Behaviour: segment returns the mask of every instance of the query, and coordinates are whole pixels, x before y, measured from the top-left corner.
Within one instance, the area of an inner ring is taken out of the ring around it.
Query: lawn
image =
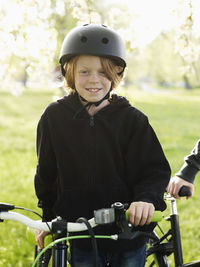
[[[176,90],[172,91],[167,91],[148,93],[138,91],[125,93],[134,105],[148,115],[151,124],[156,132],[171,166],[172,172],[172,176],[177,172],[182,165],[184,156],[188,154],[200,137],[200,125],[199,121],[200,111],[200,91],[191,91]],[[193,198],[189,200],[183,199],[177,201],[180,223],[182,239],[183,255],[184,264],[199,259],[200,241],[199,223],[200,213],[199,205],[200,197],[199,190],[200,186],[199,173],[195,182],[195,194]],[[162,222],[162,224],[165,230],[169,223]],[[169,207],[164,213],[167,217],[169,214]],[[171,258],[171,264],[172,262],[172,256]]]
[[[0,177],[1,193],[0,202],[6,202],[40,211],[37,207],[37,200],[34,193],[33,180],[36,163],[35,139],[37,123],[45,107],[50,103],[57,92],[52,90],[47,91],[27,90],[21,97],[15,97],[5,92],[0,92]],[[180,167],[183,162],[183,157],[187,155],[200,137],[200,125],[199,121],[200,109],[200,93],[198,90],[192,91],[176,90],[153,92],[149,93],[136,90],[125,89],[123,92],[128,98],[132,104],[148,115],[151,124],[155,130],[167,157],[171,165],[173,175]],[[30,267],[33,254],[33,247],[26,241],[25,234],[25,227],[18,223],[8,222],[1,223],[0,246],[0,267]],[[180,212],[181,230],[183,240],[184,258],[185,262],[198,259],[198,255],[200,248],[200,237],[198,220],[200,216],[199,202],[200,198],[199,189],[199,180],[197,177],[195,185],[196,192],[194,197],[188,201],[184,199],[178,202],[178,207]],[[38,219],[35,215],[31,215],[32,218]]]

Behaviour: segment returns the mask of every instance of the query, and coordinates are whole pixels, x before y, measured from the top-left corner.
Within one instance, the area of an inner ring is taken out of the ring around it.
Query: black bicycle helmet
[[[86,25],[76,27],[69,32],[65,38],[62,45],[59,62],[60,62],[63,76],[65,76],[64,64],[68,61],[74,56],[81,54],[86,54],[99,56],[111,58],[117,64],[125,68],[126,66],[126,57],[125,46],[121,38],[115,31],[110,29],[106,25],[88,24],[84,24]]]

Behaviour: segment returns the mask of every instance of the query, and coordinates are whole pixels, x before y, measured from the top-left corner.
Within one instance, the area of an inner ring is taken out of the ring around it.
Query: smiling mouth
[[[92,92],[97,92],[101,90],[101,88],[86,88],[87,91]]]

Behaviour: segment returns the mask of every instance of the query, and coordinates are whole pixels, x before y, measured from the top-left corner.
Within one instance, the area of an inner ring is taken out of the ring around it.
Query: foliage
[[[199,5],[198,1],[190,0],[180,2],[176,12],[179,19],[179,22],[176,28],[175,40],[176,42],[176,50],[181,57],[183,65],[182,68],[183,76],[187,79],[193,75],[193,84],[200,84],[200,79],[199,66],[198,61],[199,63],[200,51],[199,47],[200,35],[199,30],[200,26],[200,22],[198,18],[199,16]]]
[[[166,86],[170,83],[174,85],[179,82],[181,82],[183,78],[182,79],[183,73],[182,75],[181,69],[182,63],[180,57],[176,52],[175,47],[175,43],[173,39],[174,37],[174,31],[165,33],[165,31],[152,41],[144,50],[143,60],[139,67],[144,66],[146,71],[146,75],[157,82],[159,85]]]
[[[45,0],[41,1],[37,0],[1,0],[0,5],[0,17],[1,21],[0,30],[0,70],[1,88],[5,87],[13,93],[17,95],[26,87],[33,87],[32,83],[48,84],[54,77],[56,68],[58,64],[59,54],[61,44],[65,36],[70,29],[77,25],[88,23],[98,23],[105,24],[115,29],[122,36],[126,44],[129,67],[132,71],[132,75],[128,74],[127,81],[132,82],[138,82],[145,77],[152,79],[159,83],[161,82],[174,83],[175,81],[184,82],[187,88],[197,87],[200,83],[199,64],[200,51],[199,47],[200,31],[199,15],[200,5],[198,0],[186,0],[164,1],[154,0],[150,1],[146,0],[139,1],[89,0],[74,1],[70,0]],[[162,4],[167,11],[167,18],[165,18],[168,24],[164,25],[164,19],[162,16],[163,9]]]
[[[38,79],[38,73],[34,72],[36,68],[45,70],[43,75],[49,71],[49,67],[52,62],[50,55],[55,52],[56,46],[57,33],[51,25],[47,23],[48,19],[51,15],[50,2],[49,0],[40,1],[32,0],[27,1],[15,0],[10,1],[2,0],[0,4],[1,11],[0,14],[1,19],[0,32],[0,45],[2,53],[1,54],[1,63],[0,78],[4,81],[4,85],[12,91],[12,86],[11,82],[15,77],[15,80],[22,79],[26,79],[25,75],[29,74],[29,77],[35,76],[35,79]]]

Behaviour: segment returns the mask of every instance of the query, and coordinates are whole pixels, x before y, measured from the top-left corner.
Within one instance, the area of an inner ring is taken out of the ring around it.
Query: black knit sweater
[[[37,145],[38,163],[35,178],[35,187],[39,203],[43,210],[43,220],[50,220],[59,215],[71,222],[80,217],[93,218],[93,210],[109,207],[114,202],[130,203],[134,201],[144,201],[153,203],[157,210],[164,210],[166,206],[162,198],[170,177],[170,168],[157,138],[145,115],[131,105],[126,98],[113,95],[108,105],[91,117],[83,107],[76,93],[72,94],[49,105],[42,115],[38,125],[37,136]],[[110,250],[126,250],[140,246],[145,241],[141,239],[136,242],[126,241],[114,241],[102,240],[98,242],[100,248]],[[114,233],[116,228],[110,225],[103,227],[97,227],[96,233]],[[77,246],[87,248],[90,242],[87,240],[75,242]],[[154,224],[142,228],[148,231],[152,231]]]

